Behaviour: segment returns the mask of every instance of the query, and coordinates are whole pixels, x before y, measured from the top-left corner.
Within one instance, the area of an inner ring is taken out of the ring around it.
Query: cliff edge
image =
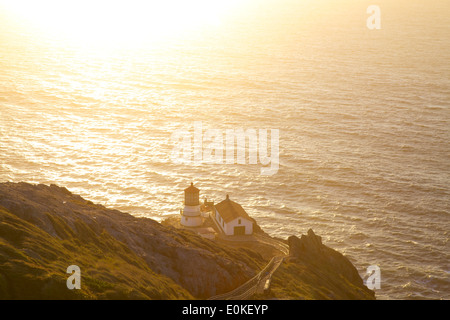
[[[247,248],[237,248],[202,238],[193,232],[162,225],[151,219],[137,217],[90,202],[62,187],[8,182],[0,184],[0,299],[201,299],[232,290],[245,282],[263,268],[267,262],[259,253]],[[293,237],[289,238],[291,255],[274,276],[274,292],[281,298],[352,298],[356,299],[373,298],[364,286],[352,264],[339,253],[322,245],[312,232],[300,239]],[[81,270],[81,290],[67,290],[66,281],[69,276],[66,272],[69,265],[78,265]],[[277,287],[287,281],[315,293],[309,296],[293,287],[288,292]],[[320,277],[326,272],[327,276],[319,281],[315,278]],[[325,285],[328,280],[332,285]]]
[[[312,229],[308,229],[307,235],[302,235],[301,238],[294,236],[288,237],[289,251],[289,255],[284,262],[273,276],[271,295],[272,298],[291,299],[322,300],[337,299],[344,300],[350,299],[375,300],[375,295],[374,291],[368,289],[364,284],[356,269],[349,259],[340,253],[324,245],[320,236],[317,236]]]

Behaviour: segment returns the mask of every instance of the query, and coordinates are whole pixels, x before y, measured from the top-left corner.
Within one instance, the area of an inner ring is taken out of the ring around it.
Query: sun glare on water
[[[42,0],[38,1],[32,0],[0,0],[0,4],[4,4],[6,9],[19,17],[32,27],[48,34],[56,35],[67,39],[91,43],[127,44],[158,39],[196,29],[220,26],[221,20],[227,12],[238,4],[240,0],[102,0]]]

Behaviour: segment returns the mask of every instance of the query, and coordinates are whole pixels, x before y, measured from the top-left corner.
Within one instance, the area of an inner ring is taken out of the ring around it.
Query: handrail
[[[237,288],[229,292],[211,297],[207,300],[243,300],[248,298],[252,296],[257,292],[262,280],[265,279],[265,280],[270,279],[273,273],[277,270],[284,258],[283,256],[274,256],[270,261],[259,273]]]

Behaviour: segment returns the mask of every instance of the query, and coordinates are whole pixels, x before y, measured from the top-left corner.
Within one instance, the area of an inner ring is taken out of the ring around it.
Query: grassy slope
[[[222,243],[206,240],[190,231],[163,226],[150,219],[139,218],[94,204],[70,193],[67,189],[54,186],[6,183],[0,185],[0,299],[187,299],[204,298],[231,290],[243,283],[263,267],[268,260],[250,248],[228,246]],[[354,268],[349,261],[344,261],[336,251],[319,246],[320,251],[313,248],[295,259],[288,258],[274,275],[272,283],[272,295],[264,298],[313,299],[369,299],[374,297],[362,285],[362,280],[347,270]],[[72,263],[81,267],[81,290],[67,290],[66,281],[69,276],[65,271]]]
[[[93,299],[187,299],[204,298],[231,290],[246,281],[265,264],[265,260],[258,254],[250,250],[234,249],[202,238],[193,232],[166,227],[150,219],[134,217],[125,213],[94,204],[57,186],[33,185],[25,183],[0,183],[0,299],[68,299],[72,298]],[[74,264],[81,268],[82,290],[67,290],[66,281],[69,276],[66,272],[68,266]]]
[[[345,277],[336,273],[330,266],[321,266],[315,267],[302,263],[288,261],[283,263],[274,275],[272,281],[271,298],[288,299],[313,300],[332,300],[337,299],[341,300],[366,299],[373,299],[374,297],[366,291],[352,283]]]
[[[76,227],[76,233],[57,217],[52,217],[55,228],[61,238],[52,236],[0,207],[0,298],[7,299],[56,299],[90,298],[97,299],[108,298],[127,299],[160,299],[193,298],[188,292],[169,278],[162,275],[155,274],[147,265],[144,260],[136,255],[126,246],[105,232],[99,238],[84,222],[78,221]],[[86,267],[81,270],[82,278],[81,290],[68,290],[66,286],[66,269],[72,262]]]
[[[375,295],[374,291],[368,289],[364,284],[357,270],[347,257],[323,244],[320,236],[315,235],[311,228],[307,233],[300,238],[293,236],[289,237],[290,255],[274,274],[272,285],[272,293],[274,297],[285,299],[346,299],[375,299]]]

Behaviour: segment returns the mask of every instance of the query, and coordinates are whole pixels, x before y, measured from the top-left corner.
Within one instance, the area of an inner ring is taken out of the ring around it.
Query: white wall
[[[190,227],[194,227],[201,226],[203,222],[201,215],[200,208],[199,204],[198,206],[185,206],[183,210],[181,212],[181,225]]]
[[[215,217],[218,225],[220,226],[226,235],[234,235],[234,227],[237,226],[244,226],[245,228],[245,234],[249,235],[253,233],[253,222],[246,219],[245,218],[237,218],[227,223],[223,224],[223,221],[219,213],[216,208],[216,210]],[[241,220],[241,224],[238,223],[239,219]]]
[[[253,233],[253,222],[243,218],[242,218],[237,218],[227,223],[225,223],[225,234],[229,235],[233,235],[234,233],[234,227],[239,226],[245,226],[245,234],[248,235],[249,235]],[[241,224],[238,224],[239,220],[240,219],[241,220]]]
[[[200,205],[194,206],[189,206],[185,205],[183,210],[182,214],[186,216],[200,216],[201,214],[200,209]]]
[[[197,216],[198,217],[191,217],[182,215],[181,218],[181,225],[191,227],[196,227],[201,226],[203,222],[201,217]]]

